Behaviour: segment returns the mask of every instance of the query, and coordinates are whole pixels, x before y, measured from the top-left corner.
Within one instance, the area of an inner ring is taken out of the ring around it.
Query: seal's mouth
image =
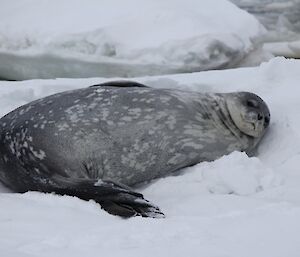
[[[268,117],[265,118],[259,111],[250,111],[244,115],[240,114],[240,120],[242,120],[244,125],[242,129],[247,130],[249,135],[255,137],[259,137],[263,134],[265,129],[268,127],[268,122],[265,120],[268,120]]]
[[[230,119],[233,126],[243,134],[251,138],[256,138],[260,137],[263,133],[264,128],[262,126],[259,121],[253,118],[248,118],[241,114],[239,115],[240,117],[239,121],[241,121],[240,123],[244,124],[243,125],[242,127],[237,124],[236,123],[234,119],[230,114],[230,112],[228,109]]]

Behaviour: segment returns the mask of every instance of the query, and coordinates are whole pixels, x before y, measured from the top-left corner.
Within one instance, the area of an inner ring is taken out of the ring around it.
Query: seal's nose
[[[270,116],[266,116],[264,120],[264,126],[265,128],[268,127],[268,126],[270,122]]]

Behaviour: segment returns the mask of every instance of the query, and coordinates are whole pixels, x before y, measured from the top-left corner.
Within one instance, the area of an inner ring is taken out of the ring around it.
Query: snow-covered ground
[[[58,1],[46,0],[37,1],[33,0],[1,0],[0,7],[0,78],[18,80],[37,78],[79,77],[113,77],[117,76],[128,77],[146,75],[186,72],[235,67],[241,63],[251,52],[256,50],[255,39],[265,33],[264,27],[251,15],[237,7],[227,0],[131,0],[122,1],[118,0],[87,1],[79,0],[62,0]],[[261,53],[250,63],[256,63],[268,57]]]
[[[134,218],[126,220],[105,213],[94,201],[86,202],[73,197],[49,195],[33,192],[23,194],[5,193],[6,189],[2,186],[0,196],[0,256],[10,257],[75,256],[191,256],[214,257],[299,257],[300,249],[300,118],[300,91],[299,87],[300,75],[300,61],[276,58],[256,68],[244,68],[221,71],[213,71],[156,77],[145,77],[133,79],[153,87],[174,88],[198,91],[226,92],[240,90],[251,91],[261,96],[268,104],[271,111],[271,125],[257,152],[257,157],[248,157],[243,153],[236,152],[210,163],[202,163],[184,170],[178,174],[154,182],[147,187],[139,189],[146,197],[158,205],[166,215],[166,219],[156,219]],[[0,81],[0,116],[18,106],[40,97],[64,90],[87,86],[107,80],[102,78],[81,79],[36,80],[20,82]]]

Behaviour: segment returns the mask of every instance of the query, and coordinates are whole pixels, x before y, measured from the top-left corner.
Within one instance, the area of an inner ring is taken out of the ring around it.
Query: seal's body
[[[0,121],[1,132],[0,143],[1,165],[0,178],[3,183],[18,192],[33,190],[75,195],[83,199],[95,199],[105,209],[112,213],[127,216],[139,214],[145,216],[149,216],[142,207],[132,207],[137,203],[146,205],[158,214],[158,209],[145,200],[135,200],[142,195],[133,192],[127,187],[156,178],[162,177],[184,167],[190,166],[202,161],[210,161],[236,150],[241,151],[248,151],[254,148],[262,136],[269,122],[270,115],[267,106],[259,97],[251,93],[207,94],[168,89],[154,89],[132,82],[111,82],[86,88],[61,93],[44,98],[25,105],[4,116]],[[126,213],[122,213],[125,205]],[[121,205],[118,199],[123,199]],[[116,205],[122,211],[116,210]],[[127,215],[127,210],[132,213]]]

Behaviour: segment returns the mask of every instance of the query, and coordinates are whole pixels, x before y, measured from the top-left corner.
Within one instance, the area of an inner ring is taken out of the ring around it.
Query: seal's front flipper
[[[164,215],[157,206],[154,205],[144,198],[142,194],[135,192],[128,187],[124,185],[112,182],[113,181],[103,181],[99,182],[90,180],[82,180],[74,181],[70,182],[69,180],[60,178],[60,184],[64,184],[64,188],[55,189],[54,192],[62,195],[66,194],[69,195],[76,196],[81,199],[86,200],[94,200],[101,205],[104,210],[111,214],[119,216],[126,217],[140,216],[145,217],[160,218],[164,217]]]

